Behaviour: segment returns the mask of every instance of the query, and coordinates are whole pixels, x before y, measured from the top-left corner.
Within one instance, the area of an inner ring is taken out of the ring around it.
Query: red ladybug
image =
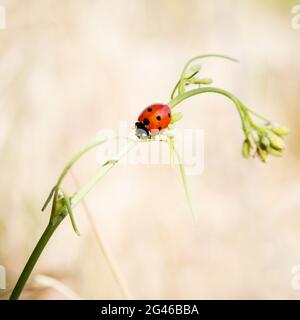
[[[171,118],[171,110],[169,106],[165,104],[161,104],[157,103],[158,104],[153,104],[145,108],[141,113],[138,118],[138,120],[135,124],[136,128],[136,134],[139,138],[143,136],[150,136],[150,134],[155,134],[164,129],[169,125]]]

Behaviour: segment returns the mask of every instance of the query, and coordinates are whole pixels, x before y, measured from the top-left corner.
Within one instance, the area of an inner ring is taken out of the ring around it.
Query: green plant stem
[[[52,199],[52,206],[50,220],[45,230],[28,260],[10,297],[11,300],[18,299],[34,267],[48,242],[55,231],[65,217],[69,214],[75,232],[78,232],[73,215],[72,210],[101,180],[119,161],[122,157],[128,154],[131,150],[139,141],[127,138],[128,142],[117,154],[116,156],[103,164],[86,184],[77,192],[70,197],[61,189],[61,184],[71,168],[83,155],[100,144],[104,143],[107,139],[101,140],[87,146],[82,149],[68,162],[51,191],[42,209],[42,212],[46,207]],[[244,133],[247,139],[252,133],[252,128],[259,133],[264,133],[267,129],[262,129],[253,122],[249,114],[250,113],[268,124],[270,122],[265,118],[256,113],[243,104],[242,102],[229,92],[215,87],[203,87],[185,92],[184,87],[191,83],[185,81],[191,79],[199,72],[197,71],[186,79],[186,72],[191,64],[195,61],[202,58],[213,57],[224,58],[233,61],[238,61],[228,56],[214,54],[208,54],[195,57],[189,60],[184,67],[179,81],[177,83],[171,95],[171,100],[168,104],[170,108],[174,108],[180,103],[186,99],[198,94],[207,93],[216,93],[224,96],[231,100],[235,105],[238,111],[241,120]],[[173,141],[169,140],[169,146],[172,160],[174,152],[179,161],[180,171],[189,205],[192,212],[193,210],[189,188],[187,182],[184,164],[174,146]],[[266,160],[260,154],[260,156],[264,162]],[[176,91],[178,95],[174,98]]]
[[[43,234],[37,244],[20,276],[14,289],[10,297],[10,300],[14,300],[18,299],[33,269],[45,247],[51,237],[56,229],[68,213],[65,207],[57,208],[57,206],[53,206],[52,209],[56,207],[56,211],[51,213],[50,220]],[[135,140],[130,140],[116,155],[112,160],[106,162],[96,173],[87,184],[82,187],[71,199],[71,206],[74,207],[85,197],[88,192],[92,190],[95,186],[119,161],[123,157],[139,142]],[[98,142],[84,148],[75,155],[67,165],[60,177],[56,186],[60,186],[62,181],[61,177],[64,177],[75,162],[77,160],[86,152],[100,143]],[[52,190],[50,195],[54,193]]]
[[[215,54],[204,54],[206,55],[201,55],[194,57],[189,60],[188,60],[183,69],[181,75],[181,79],[184,78],[185,73],[187,70],[190,64],[195,61],[200,59],[207,58],[221,58],[229,60],[234,62],[238,62],[238,60],[229,56],[225,55]]]
[[[45,230],[37,244],[24,268],[10,297],[10,300],[17,300],[19,297],[36,263],[44,249],[49,240],[55,231],[66,215],[66,213],[59,216],[54,219],[50,220]]]
[[[235,105],[239,113],[241,119],[242,125],[243,130],[247,138],[249,134],[247,129],[246,124],[244,117],[244,108],[243,104],[239,101],[240,100],[226,90],[225,90],[213,87],[202,87],[204,88],[200,88],[188,91],[179,95],[168,103],[169,108],[174,108],[180,103],[186,99],[191,97],[197,95],[204,93],[216,93],[224,96],[231,100]]]
[[[174,95],[177,88],[179,87],[180,89],[181,92],[183,88],[182,86],[182,82],[185,76],[185,74],[187,70],[191,63],[197,60],[205,58],[221,58],[229,60],[234,62],[238,62],[238,60],[234,58],[225,55],[213,54],[204,54],[206,55],[201,55],[194,57],[188,61],[187,62],[184,67],[182,71],[180,79],[176,85],[172,93],[171,98],[172,99]]]
[[[171,94],[171,99],[173,99],[175,94],[178,87],[182,81],[183,79],[180,79],[175,86]],[[186,80],[188,80],[194,77],[198,72],[198,71],[194,73],[193,74],[186,78],[183,78]]]
[[[176,106],[184,100],[188,98],[199,94],[213,92],[213,93],[217,93],[227,97],[228,98],[233,101],[236,105],[240,105],[240,104],[239,100],[230,93],[228,91],[214,87],[204,87],[202,88],[194,89],[186,92],[179,95],[168,103],[168,105],[170,108],[174,108]]]
[[[92,190],[95,186],[119,161],[122,157],[129,153],[132,148],[139,142],[135,140],[130,140],[120,151],[117,155],[110,160],[105,163],[95,174],[72,198],[72,207],[76,206],[86,194]]]
[[[185,166],[184,162],[179,153],[175,147],[174,142],[171,140],[173,139],[168,139],[168,141],[170,148],[175,154],[177,158],[180,172],[181,177],[184,189],[185,194],[189,208],[192,214],[195,223],[197,220],[197,216],[195,212],[192,199],[188,181],[186,174]]]
[[[271,121],[266,118],[262,116],[256,112],[252,110],[243,104],[243,106],[247,111],[253,115],[266,123],[271,123],[269,122]]]
[[[107,141],[107,139],[103,139],[99,141],[97,141],[94,143],[87,145],[71,158],[63,170],[59,178],[55,187],[54,195],[54,199],[57,199],[58,195],[59,189],[64,178],[67,174],[71,168],[75,163],[78,160],[86,153],[90,150],[101,144],[102,144]],[[51,215],[55,214],[56,210],[55,211],[56,201],[53,201],[53,206],[52,210]]]

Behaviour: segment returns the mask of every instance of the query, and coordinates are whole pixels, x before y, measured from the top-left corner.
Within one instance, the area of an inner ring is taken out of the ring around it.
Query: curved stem
[[[204,58],[214,57],[226,59],[234,62],[238,62],[238,60],[229,56],[225,55],[215,54],[204,54],[206,55],[201,55],[194,57],[187,61],[187,63],[185,65],[181,74],[181,78],[183,77],[187,69],[191,63],[197,60]]]
[[[226,90],[225,90],[213,87],[203,87],[205,88],[200,88],[185,92],[185,93],[179,95],[168,103],[169,108],[174,108],[180,103],[186,99],[192,97],[192,96],[204,93],[216,93],[224,96],[231,100],[235,105],[239,113],[241,119],[243,130],[246,136],[248,136],[248,132],[246,126],[244,116],[243,104],[239,101],[240,100]]]
[[[181,83],[184,78],[186,72],[190,64],[195,61],[204,58],[208,58],[213,57],[226,59],[234,62],[238,62],[238,60],[234,58],[230,57],[226,55],[212,54],[204,54],[206,55],[201,55],[191,58],[185,65],[183,69],[181,74],[180,79],[176,85],[174,89],[171,98],[173,98],[175,92],[178,86],[180,88],[182,84]]]
[[[243,107],[250,113],[261,120],[267,123],[271,123],[269,122],[271,121],[257,113],[249,108],[243,104]]]
[[[17,300],[19,297],[36,263],[44,249],[49,240],[54,232],[66,215],[67,214],[65,214],[58,217],[52,221],[49,222],[45,230],[37,244],[34,250],[28,260],[20,276],[10,297],[10,300]]]
[[[118,154],[112,159],[111,160],[106,162],[96,173],[87,184],[83,186],[72,198],[72,207],[77,205],[84,196],[93,189],[98,182],[117,164],[122,157],[129,153],[132,148],[139,142],[131,139]]]
[[[228,98],[234,102],[234,104],[239,106],[240,108],[240,103],[238,99],[230,93],[228,91],[214,87],[205,87],[203,88],[193,89],[182,94],[173,99],[174,100],[169,101],[168,106],[172,109],[174,108],[180,103],[186,99],[199,94],[211,92],[209,93],[217,93],[227,97]]]
[[[54,188],[54,198],[52,210],[51,215],[55,214],[56,210],[56,200],[58,196],[58,192],[60,188],[62,182],[64,178],[68,172],[78,159],[79,159],[86,153],[97,146],[104,143],[108,139],[102,139],[86,146],[71,158],[63,170],[60,176],[59,177],[57,182]],[[46,202],[46,203],[50,201],[51,197],[51,192],[50,195]]]
[[[171,94],[171,99],[173,99],[175,94],[178,87],[181,83],[183,79],[181,77],[180,81],[179,79],[173,90]],[[188,80],[194,77],[199,71],[198,71],[196,72],[195,72],[191,75],[190,76],[185,78],[187,80]]]
[[[102,144],[108,140],[106,139],[102,139],[86,146],[73,156],[68,162],[64,168],[60,176],[59,177],[57,184],[58,188],[60,186],[63,179],[66,175],[70,169],[75,163],[79,158],[90,150],[101,144]]]
[[[180,81],[179,79],[175,86],[171,94],[171,99],[173,99],[177,89],[181,82],[181,78]]]

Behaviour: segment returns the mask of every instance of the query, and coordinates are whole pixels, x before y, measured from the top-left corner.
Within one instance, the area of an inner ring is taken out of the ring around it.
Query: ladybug
[[[136,134],[139,138],[156,134],[167,127],[169,125],[171,118],[171,110],[169,106],[165,104],[156,103],[149,106],[144,109],[139,116],[138,120],[135,124],[136,130]]]

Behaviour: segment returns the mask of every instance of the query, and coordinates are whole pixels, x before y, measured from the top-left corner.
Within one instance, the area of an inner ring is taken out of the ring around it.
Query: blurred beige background
[[[299,126],[300,74],[300,31],[291,27],[293,1],[246,1],[155,0],[33,1],[1,0],[6,9],[7,28],[0,31],[0,202],[0,264],[7,268],[8,290],[1,298],[7,297],[47,222],[49,212],[42,214],[39,209],[67,159],[84,144],[93,140],[100,128],[117,129],[119,119],[134,122],[142,108],[156,101],[167,102],[172,88],[186,60],[195,55],[212,52],[227,54],[240,59],[239,64],[214,59],[203,61],[203,75],[213,77],[216,86],[229,90],[258,112],[291,128],[287,151],[283,159],[273,159],[265,165],[256,160],[242,160],[240,148],[243,138],[237,113],[229,101],[220,96],[204,95],[192,99],[181,106],[185,118],[177,125],[181,128],[201,128],[205,130],[205,169],[202,175],[189,178],[199,221],[195,226],[188,210],[178,172],[167,165],[155,166],[117,166],[86,198],[87,205],[97,222],[97,227],[121,277],[133,298],[166,299],[233,299],[300,298],[300,290],[294,290],[291,284],[293,277],[292,268],[300,263],[300,131]],[[97,245],[83,208],[78,206],[75,212],[82,235],[79,239],[71,229],[70,222],[66,219],[51,240],[34,271],[34,275],[46,275],[66,286],[82,299],[123,298],[122,294],[101,251]],[[73,296],[37,282],[28,286],[22,298],[45,299],[65,299]],[[95,153],[82,160],[74,171],[80,182],[84,182],[96,168]],[[66,187],[69,192],[76,191],[73,180],[69,179]]]

